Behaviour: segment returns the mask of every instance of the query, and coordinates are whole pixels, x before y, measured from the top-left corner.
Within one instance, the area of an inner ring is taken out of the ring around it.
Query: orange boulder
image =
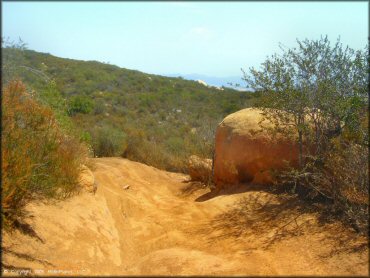
[[[217,187],[220,188],[227,184],[244,183],[265,184],[269,184],[273,182],[271,171],[282,169],[287,166],[286,161],[290,162],[291,165],[296,165],[298,160],[298,147],[294,138],[268,132],[275,126],[264,117],[261,110],[254,108],[247,108],[227,116],[219,125],[216,132],[214,172],[214,181]]]

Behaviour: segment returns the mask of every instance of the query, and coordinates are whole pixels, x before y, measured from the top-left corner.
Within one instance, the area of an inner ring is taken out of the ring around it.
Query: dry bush
[[[95,127],[89,130],[92,138],[92,146],[93,152],[95,157],[109,157],[118,156],[122,155],[125,151],[127,147],[127,143],[126,134],[121,130],[112,126],[106,125],[102,127]]]
[[[76,192],[80,165],[86,161],[87,155],[87,149],[72,137],[64,134],[59,127],[51,109],[38,103],[31,93],[27,92],[25,86],[19,81],[14,81],[9,83],[3,91],[2,115],[3,119],[2,126],[2,215],[6,229],[10,228],[16,219],[20,219],[25,216],[24,206],[32,199],[59,198],[67,197]]]
[[[337,138],[330,141],[330,147],[322,157],[312,156],[306,157],[306,163],[304,168],[300,169],[291,168],[287,171],[276,174],[276,183],[288,185],[292,185],[293,191],[297,192],[303,198],[321,202],[326,204],[328,220],[336,218],[350,225],[359,232],[366,233],[368,228],[369,188],[368,175],[369,171],[368,148],[366,145],[362,145],[349,141],[345,141]]]
[[[318,183],[334,202],[334,206],[344,213],[346,217],[358,231],[366,232],[368,225],[369,191],[369,183],[368,178],[369,168],[368,159],[369,155],[367,146],[363,146],[355,143],[336,143],[326,157],[324,162],[325,164],[324,170],[319,173],[314,181]]]
[[[212,159],[214,148],[214,136],[218,121],[205,120],[203,125],[198,125],[193,133],[190,128],[180,128],[172,124],[158,125],[155,122],[141,127],[136,122],[128,123],[122,128],[127,136],[126,139],[127,144],[122,156],[126,158],[153,166],[160,169],[175,172],[188,173],[188,160],[191,155]]]
[[[213,164],[211,159],[206,159],[199,157],[195,155],[193,155],[189,157],[188,166],[188,172],[190,176],[192,181],[200,181],[204,183],[206,185],[211,185],[213,182],[212,168]]]
[[[149,165],[153,166],[157,168],[169,171],[178,172],[186,172],[186,158],[179,154],[175,155],[168,152],[164,145],[154,142],[149,141],[144,138],[137,132],[136,136],[129,137],[127,147],[123,155],[123,157]]]

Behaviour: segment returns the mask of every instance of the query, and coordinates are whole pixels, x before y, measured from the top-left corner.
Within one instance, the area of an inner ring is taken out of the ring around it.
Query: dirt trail
[[[28,269],[34,273],[39,269],[39,274],[90,275],[368,275],[368,268],[366,239],[357,236],[337,223],[321,224],[317,213],[305,211],[300,202],[294,199],[241,186],[215,196],[200,185],[184,182],[189,178],[185,175],[170,173],[132,161],[116,158],[95,158],[96,167],[94,173],[99,185],[96,195],[84,193],[58,204],[33,204],[28,208],[34,216],[29,223],[34,229],[34,237],[26,236],[18,232],[12,235],[3,234],[3,264],[14,272]]]

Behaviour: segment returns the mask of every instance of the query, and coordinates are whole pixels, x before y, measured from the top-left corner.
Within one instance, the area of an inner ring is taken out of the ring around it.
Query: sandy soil
[[[96,164],[95,177],[99,184],[95,195],[83,193],[65,201],[52,204],[33,203],[28,208],[33,216],[23,228],[29,235],[16,232],[10,235],[3,232],[3,265],[6,275],[24,274],[41,275],[220,275],[368,275],[368,252],[366,239],[334,222],[327,224],[315,210],[308,211],[299,200],[286,196],[273,194],[250,186],[239,186],[214,194],[199,184],[186,182],[189,176],[162,171],[142,164],[119,158],[94,158]]]

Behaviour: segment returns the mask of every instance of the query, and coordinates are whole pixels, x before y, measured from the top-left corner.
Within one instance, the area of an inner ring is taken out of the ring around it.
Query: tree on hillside
[[[259,70],[251,67],[249,73],[244,72],[244,80],[255,90],[261,94],[260,100],[257,104],[264,112],[265,116],[275,124],[277,132],[289,132],[293,130],[296,135],[299,147],[299,169],[290,169],[279,174],[280,182],[290,183],[294,185],[293,190],[298,186],[300,195],[313,197],[319,195],[323,196],[332,203],[334,207],[345,213],[346,217],[358,230],[365,231],[367,226],[368,212],[368,126],[368,89],[369,59],[367,47],[363,50],[356,51],[348,47],[343,48],[339,38],[332,47],[327,37],[322,37],[318,40],[297,40],[298,46],[290,49],[281,46],[282,54],[269,56]]]
[[[279,55],[273,55],[264,62],[260,70],[250,68],[250,74],[244,73],[244,79],[255,91],[260,91],[262,96],[257,105],[264,110],[267,117],[282,126],[294,126],[297,133],[300,150],[299,162],[301,167],[304,163],[303,158],[304,146],[313,145],[315,150],[315,155],[322,155],[328,140],[340,134],[346,129],[356,133],[366,131],[360,129],[361,113],[367,107],[368,61],[366,51],[355,51],[348,47],[344,49],[338,38],[336,44],[332,47],[327,37],[322,37],[318,40],[311,40],[297,41],[299,47],[290,49],[281,46],[283,53]],[[364,139],[366,134],[356,134]]]

